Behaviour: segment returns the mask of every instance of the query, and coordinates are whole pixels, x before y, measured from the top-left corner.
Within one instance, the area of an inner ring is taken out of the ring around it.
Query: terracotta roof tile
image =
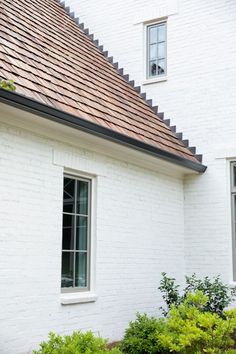
[[[198,162],[196,158],[153,111],[142,98],[126,81],[98,49],[90,39],[68,15],[57,0],[1,0],[0,17],[0,76],[9,79],[13,79],[17,88],[17,92],[47,105],[53,107],[108,128],[166,151],[194,162]]]

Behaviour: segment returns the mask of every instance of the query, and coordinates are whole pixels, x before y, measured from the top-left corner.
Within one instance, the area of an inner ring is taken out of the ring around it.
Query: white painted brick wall
[[[181,281],[184,269],[183,179],[170,177],[101,155],[95,152],[77,148],[35,135],[20,128],[16,128],[0,123],[0,194],[1,198],[0,239],[0,324],[0,354],[11,354],[28,353],[52,331],[59,333],[70,333],[74,330],[86,330],[91,329],[96,333],[114,340],[121,338],[124,329],[137,311],[157,314],[160,303],[160,295],[157,290],[161,272],[166,271],[174,275]],[[66,168],[97,174],[96,283],[97,302],[93,303],[62,306],[60,302],[60,288],[63,168],[58,161],[64,159]]]
[[[72,8],[91,31],[114,57],[137,84],[141,85],[144,80],[144,28],[142,23],[137,22],[155,19],[159,16],[169,15],[168,22],[168,81],[142,86],[148,98],[152,98],[155,104],[159,105],[159,110],[165,112],[165,117],[171,119],[172,125],[177,125],[178,131],[184,131],[184,138],[189,138],[192,145],[197,146],[197,151],[204,154],[204,163],[208,165],[208,170],[204,176],[187,178],[185,186],[185,204],[186,272],[195,271],[203,275],[220,273],[226,281],[232,280],[232,268],[229,193],[229,166],[225,158],[236,158],[236,22],[236,2],[232,0],[178,0],[163,0],[137,1],[131,0],[112,2],[104,0],[65,0]],[[217,157],[221,156],[224,150],[224,159],[218,160]]]

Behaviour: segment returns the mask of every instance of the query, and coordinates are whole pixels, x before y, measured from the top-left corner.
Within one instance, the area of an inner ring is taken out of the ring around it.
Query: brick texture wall
[[[197,151],[204,154],[204,162],[209,168],[203,177],[188,177],[185,182],[185,248],[186,272],[190,273],[194,271],[202,275],[220,273],[227,282],[232,281],[231,230],[229,184],[229,159],[236,159],[236,50],[236,2],[232,0],[192,0],[176,0],[126,1],[110,2],[105,0],[98,2],[94,0],[67,0],[66,2],[86,24],[114,58],[136,82],[159,107],[159,111],[165,111],[165,117],[171,119],[172,125],[177,125],[178,131],[184,132],[184,138],[188,138],[193,146],[197,146]],[[168,66],[168,81],[143,85],[145,80],[144,69],[144,53],[145,49],[144,36],[144,22],[168,16],[168,44],[167,48]]]
[[[52,331],[59,333],[70,333],[74,330],[93,330],[95,333],[114,340],[120,339],[125,328],[130,320],[134,318],[137,311],[156,314],[161,301],[157,289],[161,272],[166,271],[176,276],[181,281],[184,270],[183,180],[178,177],[168,176],[98,154],[93,150],[80,149],[66,144],[59,143],[55,140],[41,137],[27,131],[0,123],[0,179],[1,211],[0,234],[0,275],[1,279],[0,292],[0,320],[1,324],[0,337],[0,354],[11,354],[28,353]],[[63,173],[64,168],[96,175],[97,184],[96,221],[96,262],[96,284],[95,289],[98,299],[95,303],[77,304],[63,306],[60,301]],[[11,120],[10,115],[6,119],[0,114],[0,120]]]

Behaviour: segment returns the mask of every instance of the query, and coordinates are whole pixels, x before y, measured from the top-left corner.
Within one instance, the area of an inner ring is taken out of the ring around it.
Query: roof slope
[[[0,0],[0,77],[14,80],[18,93],[42,103],[107,128],[111,130],[195,163],[199,163],[197,159],[154,112],[142,98],[118,72],[114,66],[109,62],[90,39],[69,16],[57,0]]]

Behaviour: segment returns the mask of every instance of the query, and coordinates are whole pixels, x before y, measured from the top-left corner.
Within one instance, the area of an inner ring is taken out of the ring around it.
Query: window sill
[[[168,77],[166,76],[160,76],[162,77],[157,77],[152,79],[148,79],[143,82],[143,85],[153,84],[154,83],[163,82],[168,80]]]
[[[95,293],[87,292],[79,293],[62,293],[60,297],[61,304],[63,305],[67,305],[81,303],[86,303],[93,302],[97,301],[97,296]]]

